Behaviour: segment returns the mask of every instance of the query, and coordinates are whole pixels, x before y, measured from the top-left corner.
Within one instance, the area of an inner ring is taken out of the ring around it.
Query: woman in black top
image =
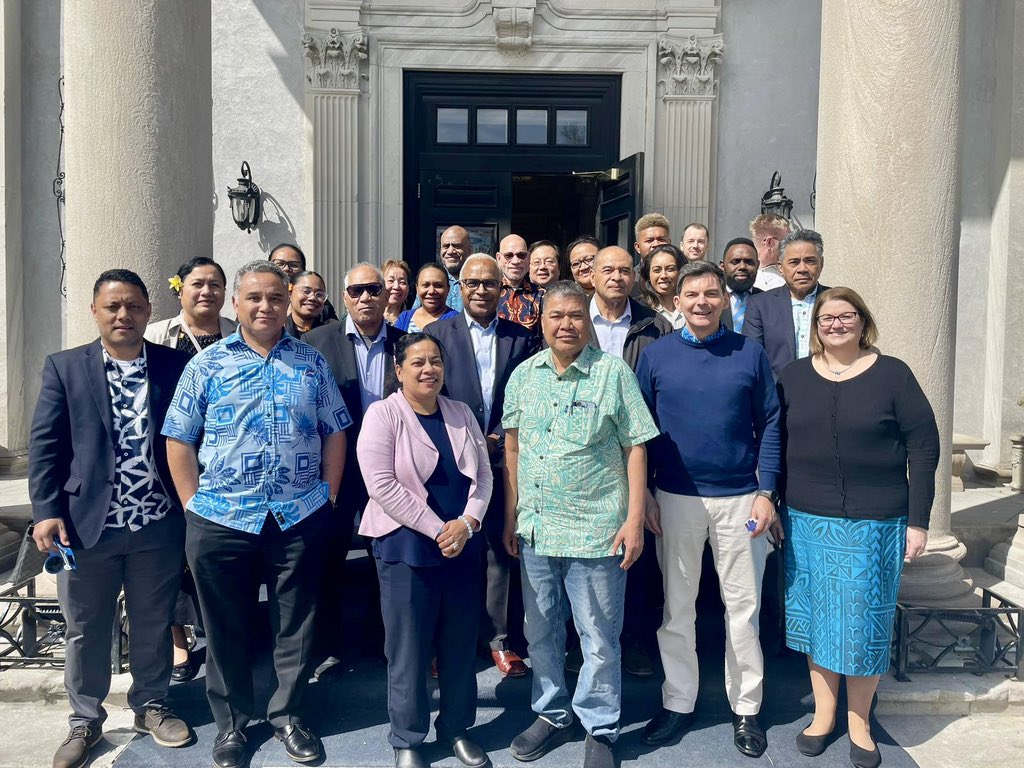
[[[882,760],[869,729],[869,709],[880,676],[888,667],[894,615],[902,565],[924,552],[939,454],[938,433],[932,409],[908,365],[873,350],[877,328],[861,296],[847,287],[824,290],[815,303],[810,356],[785,367],[779,380],[785,439],[786,567],[786,645],[807,654],[815,703],[814,720],[797,738],[797,749],[810,757],[824,752],[835,726],[839,676],[847,676],[848,720],[851,762],[858,768],[873,768]]]
[[[286,331],[295,338],[301,339],[304,334],[314,328],[336,321],[325,319],[324,310],[328,297],[324,280],[318,273],[311,271],[301,271],[290,279],[289,314],[286,320]]]

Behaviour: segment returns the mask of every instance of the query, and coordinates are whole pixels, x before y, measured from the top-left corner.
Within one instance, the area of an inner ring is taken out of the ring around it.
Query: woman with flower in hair
[[[168,281],[171,289],[179,299],[182,309],[176,317],[148,324],[145,337],[148,341],[177,349],[193,356],[236,330],[237,323],[220,315],[226,296],[226,277],[224,271],[212,258],[199,256],[186,261]],[[191,596],[194,592],[191,576],[186,572],[183,577],[182,590],[179,594],[171,628],[174,650],[172,681],[189,681],[198,673],[198,667],[191,658],[184,627],[197,625],[199,621],[198,612]]]

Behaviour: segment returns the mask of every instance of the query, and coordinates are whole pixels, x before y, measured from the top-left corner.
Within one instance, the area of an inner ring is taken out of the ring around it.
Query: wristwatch
[[[779,496],[776,490],[758,490],[757,495],[764,497],[771,501],[773,505],[777,505],[779,501]]]

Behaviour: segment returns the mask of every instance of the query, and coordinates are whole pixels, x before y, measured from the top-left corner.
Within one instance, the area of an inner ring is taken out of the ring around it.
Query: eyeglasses
[[[819,315],[816,319],[819,327],[824,328],[830,327],[837,319],[844,326],[848,326],[854,323],[861,314],[856,311],[841,313],[837,315]]]
[[[595,256],[591,256],[570,262],[570,267],[574,272],[585,266],[592,266],[595,260]]]
[[[492,279],[486,279],[482,280],[478,279],[464,279],[460,281],[461,285],[470,291],[474,291],[478,289],[482,286],[486,290],[491,291],[495,290],[499,287],[500,283],[498,280]]]
[[[524,251],[522,252],[506,252],[499,255],[503,256],[507,260],[517,259],[522,260],[527,260],[529,257],[529,253]]]
[[[298,271],[302,269],[302,263],[297,261],[290,261],[275,259],[270,262],[280,268],[286,271]]]
[[[296,288],[297,292],[306,297],[311,297],[324,302],[327,298],[327,293],[322,290],[314,290],[313,288],[306,286]]]
[[[364,292],[368,292],[371,297],[377,297],[383,292],[383,284],[375,282],[374,283],[356,284],[347,286],[345,290],[349,297],[353,299],[357,299],[361,297]]]

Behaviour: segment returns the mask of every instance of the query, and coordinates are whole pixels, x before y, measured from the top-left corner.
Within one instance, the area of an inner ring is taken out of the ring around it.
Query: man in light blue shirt
[[[277,687],[269,699],[267,717],[292,760],[307,762],[320,758],[318,739],[301,723],[300,710],[311,667],[311,647],[326,528],[341,481],[350,416],[326,360],[315,348],[284,333],[289,282],[279,267],[262,260],[244,265],[235,276],[233,303],[240,329],[191,360],[181,378],[161,432],[167,439],[168,463],[176,489],[187,510],[186,555],[195,580],[207,636],[207,695],[218,731],[213,750],[213,763],[220,768],[244,765],[247,755],[245,726],[263,713],[255,711],[250,655],[260,584],[266,580],[271,613],[275,617],[274,662]]]

